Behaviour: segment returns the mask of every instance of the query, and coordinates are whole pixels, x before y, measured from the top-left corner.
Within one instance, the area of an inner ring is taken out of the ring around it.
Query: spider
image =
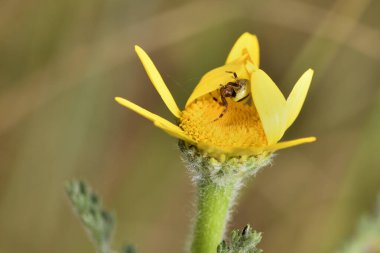
[[[237,72],[227,71],[225,72],[233,74],[233,76],[235,80],[234,82],[228,82],[228,83],[224,85],[219,85],[221,86],[219,90],[221,98],[221,102],[219,102],[220,104],[221,105],[225,107],[224,109],[217,119],[214,120],[214,122],[222,118],[227,111],[228,107],[228,103],[226,98],[229,97],[235,102],[239,102],[243,100],[249,96],[249,80],[245,79],[239,79],[236,73]],[[213,98],[217,103],[218,101],[214,96]]]

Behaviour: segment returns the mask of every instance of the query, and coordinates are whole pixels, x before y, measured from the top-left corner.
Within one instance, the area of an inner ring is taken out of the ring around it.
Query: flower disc
[[[195,101],[185,108],[181,115],[180,122],[180,126],[186,134],[198,143],[223,150],[229,150],[233,149],[242,150],[262,147],[267,145],[267,141],[265,135],[259,116],[254,106],[241,102],[237,102],[227,99],[228,106],[226,111],[221,118],[220,116],[226,107],[213,99],[210,95],[202,98]]]

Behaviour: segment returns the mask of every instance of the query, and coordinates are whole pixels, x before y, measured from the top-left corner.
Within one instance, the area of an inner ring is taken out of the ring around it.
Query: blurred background
[[[261,48],[261,66],[279,85],[286,95],[301,74],[310,67],[315,69],[315,75],[309,95],[300,116],[283,139],[289,139],[314,135],[318,137],[318,142],[278,152],[273,165],[265,169],[246,186],[229,228],[240,228],[249,223],[264,235],[261,247],[265,252],[328,253],[339,247],[353,231],[360,216],[370,211],[380,190],[380,84],[380,0],[290,0],[186,1],[168,0],[146,1],[118,0],[43,0],[25,1],[3,0],[0,4],[0,253],[95,252],[72,211],[64,192],[64,182],[74,178],[86,179],[103,197],[106,205],[119,219],[114,241],[117,249],[126,241],[134,243],[141,252],[182,252],[193,210],[193,187],[179,157],[176,141],[141,117],[115,103],[112,97],[122,96],[168,119],[173,119],[149,80],[133,49],[135,43],[144,48],[153,59],[181,108],[201,76],[210,69],[222,65],[234,41],[245,31],[257,34]]]

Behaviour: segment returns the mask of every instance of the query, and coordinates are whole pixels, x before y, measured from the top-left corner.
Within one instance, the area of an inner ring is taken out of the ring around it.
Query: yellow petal
[[[165,125],[160,122],[157,121],[153,123],[158,127],[160,128],[170,135],[179,139],[183,140],[188,143],[195,145],[196,143],[192,138],[188,136],[177,126],[173,124],[169,125]]]
[[[269,146],[265,148],[265,151],[274,151],[287,148],[298,145],[306,143],[310,143],[316,141],[316,138],[314,137],[305,137],[307,138],[302,138],[294,140],[281,142]]]
[[[243,63],[243,56],[237,60],[231,63],[214,69],[208,72],[203,76],[186,103],[186,107],[187,106],[196,99],[200,97],[218,89],[221,85],[225,85],[227,82],[234,81],[234,76],[230,73],[228,73],[225,71],[234,72],[237,74],[238,78],[245,79],[250,79]]]
[[[116,97],[115,100],[120,104],[134,111],[144,117],[150,120],[158,127],[162,129],[171,135],[184,140],[191,143],[195,143],[192,141],[190,137],[186,136],[186,134],[177,126],[163,118],[146,110],[143,108],[125,99],[120,97]]]
[[[252,73],[251,82],[251,91],[253,100],[256,108],[260,117],[266,136],[269,145],[276,143],[280,140],[283,135],[285,131],[287,117],[286,114],[286,101],[283,95],[279,89],[269,76],[263,71],[260,69]]]
[[[226,63],[227,64],[235,60],[247,52],[250,58],[257,67],[259,67],[259,45],[258,40],[256,36],[247,32],[243,34],[242,34],[235,43],[230,52],[227,58]]]
[[[295,85],[290,94],[287,100],[286,105],[288,115],[287,124],[286,128],[290,127],[300,113],[302,107],[309,89],[313,74],[313,70],[309,69],[301,76]]]
[[[173,115],[179,118],[180,114],[180,111],[174,99],[166,85],[163,80],[160,74],[152,61],[143,49],[142,50],[139,46],[135,46],[135,50],[139,57],[150,79],[153,84],[166,105]]]

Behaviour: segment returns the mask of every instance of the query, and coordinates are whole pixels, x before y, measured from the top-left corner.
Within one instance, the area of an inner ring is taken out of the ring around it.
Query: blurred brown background
[[[207,71],[223,63],[231,46],[240,34],[247,31],[258,35],[261,47],[262,68],[277,82],[286,95],[298,78],[308,67],[315,68],[315,76],[308,98],[299,118],[284,139],[316,135],[318,142],[279,152],[272,166],[265,169],[247,187],[235,212],[230,228],[238,228],[250,223],[265,235],[261,247],[265,252],[320,253],[333,252],[353,230],[358,217],[371,208],[380,189],[380,97],[379,90],[380,66],[380,1],[370,0],[196,1],[187,2],[171,0],[143,1],[121,0],[42,0],[26,1],[2,0],[0,6],[0,253],[94,252],[77,218],[73,214],[64,193],[64,181],[74,178],[87,179],[104,198],[105,204],[117,214],[118,222],[115,246],[119,247],[125,241],[134,242],[141,252],[181,252],[186,239],[193,208],[193,188],[179,157],[176,141],[136,114],[121,107],[113,101],[113,96],[123,96],[168,119],[172,117],[147,77],[133,49],[133,44],[138,44],[150,54],[181,108],[201,76]]]

